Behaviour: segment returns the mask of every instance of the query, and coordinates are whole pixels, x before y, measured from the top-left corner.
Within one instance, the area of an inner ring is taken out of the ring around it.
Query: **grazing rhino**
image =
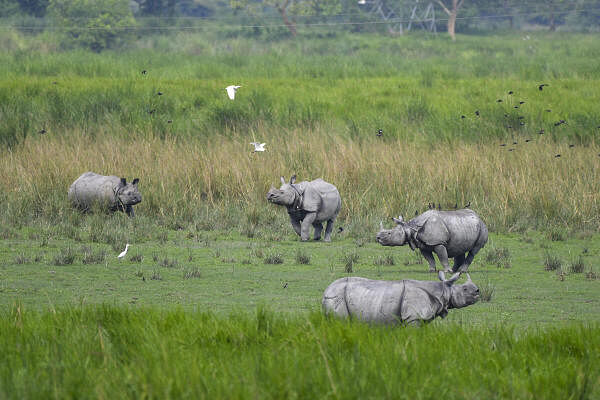
[[[96,204],[111,211],[125,211],[130,217],[134,216],[133,205],[138,204],[142,199],[138,186],[139,179],[135,178],[132,182],[128,184],[125,178],[120,178],[116,176],[105,176],[90,172],[86,172],[73,182],[68,191],[68,198],[74,206],[84,211],[88,211]]]
[[[469,209],[463,209],[451,211],[441,211],[433,209],[429,210],[405,223],[400,215],[399,219],[393,218],[397,225],[393,229],[387,230],[383,229],[383,224],[380,225],[380,231],[376,236],[376,241],[385,246],[402,246],[408,243],[412,250],[419,248],[424,257],[428,261],[430,273],[436,270],[434,258],[432,252],[436,253],[446,273],[450,270],[448,262],[449,257],[454,258],[453,272],[461,271],[465,273],[472,262],[474,257],[486,243],[488,239],[488,231],[486,226],[476,213]],[[464,256],[468,251],[468,256]]]
[[[309,240],[310,234],[310,226],[314,226],[314,240],[320,240],[323,227],[323,222],[327,222],[324,241],[331,242],[331,234],[335,220],[341,208],[341,197],[335,186],[321,179],[317,179],[310,182],[306,181],[295,183],[296,177],[294,174],[288,183],[281,177],[282,186],[278,189],[271,187],[266,197],[269,202],[286,206],[293,228],[303,241]]]
[[[461,273],[454,274],[450,279],[446,280],[443,272],[439,271],[439,278],[441,282],[433,281],[404,280],[392,281],[373,280],[359,277],[347,277],[336,280],[326,288],[322,300],[322,307],[325,314],[343,318],[355,318],[367,322],[387,324],[419,324],[423,322],[428,322],[439,316],[443,318],[448,314],[448,309],[465,307],[477,302],[479,297],[479,290],[468,274],[466,283],[459,285],[454,285]]]

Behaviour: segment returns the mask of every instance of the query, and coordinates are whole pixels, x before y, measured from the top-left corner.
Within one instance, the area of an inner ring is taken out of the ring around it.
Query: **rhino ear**
[[[137,185],[139,181],[139,178],[135,178],[132,183],[132,185]]]
[[[383,223],[384,222],[380,221],[380,231],[384,230]]]
[[[290,180],[290,184],[294,184],[296,180],[296,176],[295,174],[293,175],[292,176]]]
[[[392,218],[396,224],[401,225],[403,223],[403,219],[402,216],[399,216],[399,218]]]
[[[286,183],[286,182],[283,176],[281,176],[280,179],[282,184],[285,185]]]
[[[126,178],[121,178],[120,181],[122,186],[126,186],[127,182],[126,184]]]
[[[469,274],[467,273],[466,272],[467,279],[467,283],[470,283],[468,282],[472,283],[472,281]]]

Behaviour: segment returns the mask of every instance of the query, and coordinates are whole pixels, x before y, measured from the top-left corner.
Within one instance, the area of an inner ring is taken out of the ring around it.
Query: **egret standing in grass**
[[[265,147],[266,143],[252,142],[250,144],[254,145],[254,151],[252,152],[264,152],[265,150],[264,145]]]
[[[236,92],[242,86],[236,85],[230,85],[225,88],[227,92],[228,96],[231,100],[234,100]]]
[[[127,243],[126,246],[125,250],[118,255],[117,258],[119,259],[123,259],[127,253],[128,249],[128,247],[131,245]]]

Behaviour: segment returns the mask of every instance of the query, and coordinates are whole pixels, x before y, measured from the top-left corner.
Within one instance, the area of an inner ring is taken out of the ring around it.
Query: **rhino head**
[[[297,176],[293,175],[288,184],[282,176],[281,179],[282,186],[278,189],[272,186],[268,192],[266,197],[269,202],[274,204],[288,206],[292,206],[296,198],[296,190],[291,186],[296,182],[296,177]]]
[[[445,284],[449,286],[451,293],[448,308],[462,308],[473,304],[478,301],[480,292],[477,286],[472,281],[469,274],[467,272],[467,280],[464,284],[454,285],[454,283],[460,276],[460,272],[455,273],[450,279],[446,280],[443,271],[440,271],[438,275],[440,280]]]
[[[126,206],[136,205],[142,201],[142,197],[137,185],[140,179],[136,178],[130,183],[126,183],[126,178],[121,178],[118,186],[115,191],[120,203]]]
[[[397,218],[393,218],[394,222],[396,222],[396,226],[393,228],[388,230],[384,229],[382,221],[380,224],[380,231],[377,233],[376,238],[377,242],[384,246],[402,246],[409,243],[414,251],[414,246],[411,240],[411,230],[403,220],[402,215]]]

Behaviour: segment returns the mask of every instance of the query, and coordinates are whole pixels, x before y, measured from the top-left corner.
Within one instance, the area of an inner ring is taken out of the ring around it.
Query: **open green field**
[[[531,33],[528,40],[517,34],[460,38],[455,44],[443,36],[300,35],[294,40],[187,34],[139,39],[135,48],[94,54],[82,51],[64,51],[47,38],[0,32],[0,352],[0,398],[451,398],[600,398],[600,141],[600,68],[598,35]],[[447,209],[470,203],[490,228],[490,239],[468,271],[486,299],[419,329],[375,327],[355,322],[331,321],[319,313],[324,287],[339,277],[350,275],[381,279],[436,279],[421,258],[407,248],[384,248],[374,242],[379,222],[424,211],[431,201]],[[339,187],[343,203],[331,243],[299,243],[283,210],[265,202],[268,187],[294,174],[302,181],[321,177]],[[80,215],[67,202],[68,186],[87,170],[139,179],[143,200],[136,208],[136,218],[98,213]],[[242,84],[234,102],[225,97],[225,85]],[[267,142],[267,152],[252,155],[249,141]],[[127,242],[132,245],[124,261],[115,259]]]

